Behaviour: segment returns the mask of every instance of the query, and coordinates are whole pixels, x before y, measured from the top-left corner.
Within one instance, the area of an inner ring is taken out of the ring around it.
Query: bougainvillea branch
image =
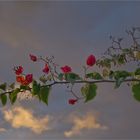
[[[85,83],[90,84],[105,83],[115,83],[118,81],[114,80],[96,80],[90,81],[92,80],[88,81],[81,80],[77,81],[74,81],[75,84],[81,84]],[[41,87],[45,87],[46,86],[51,87],[55,85],[58,85],[61,84],[59,85],[64,84],[71,84],[71,82],[69,81],[60,81],[62,82],[55,81],[55,82],[48,84],[40,86]],[[140,82],[140,79],[132,78],[134,79],[129,79],[123,80],[122,84],[124,81],[124,83],[127,82]],[[0,95],[9,94],[13,92],[15,90],[11,90],[3,92],[0,94]],[[20,92],[24,91],[25,90],[20,90]],[[30,90],[32,90],[32,88],[27,89]]]
[[[19,93],[24,94],[28,91],[31,96],[37,98],[41,101],[48,105],[49,95],[53,86],[58,85],[67,85],[67,92],[71,93],[72,97],[67,102],[72,105],[76,104],[80,100],[84,100],[85,103],[92,100],[96,97],[97,91],[97,85],[100,83],[114,83],[114,88],[119,88],[123,82],[128,84],[132,89],[132,93],[134,97],[137,101],[140,101],[140,70],[139,66],[140,56],[140,50],[139,37],[137,36],[137,32],[140,32],[140,28],[133,28],[126,33],[132,38],[132,44],[128,47],[122,46],[123,38],[115,38],[110,36],[111,41],[111,45],[100,59],[97,59],[94,54],[89,55],[85,61],[85,65],[83,67],[84,72],[84,76],[80,76],[80,74],[75,73],[69,65],[65,65],[60,67],[54,60],[54,56],[49,57],[45,57],[45,58],[41,56],[37,57],[36,55],[30,54],[29,55],[30,60],[35,63],[39,62],[43,62],[45,66],[41,69],[43,74],[38,79],[34,79],[34,74],[30,73],[25,74],[23,66],[18,66],[13,68],[15,75],[16,82],[15,82],[10,85],[4,83],[0,85],[0,98],[3,105],[6,105],[8,97],[11,103],[14,104],[18,97]],[[119,66],[128,64],[130,62],[134,62],[137,68],[132,71],[122,70],[118,70]],[[74,86],[78,84],[80,85],[78,86],[81,90],[81,95],[77,94],[74,90]],[[93,70],[93,67],[95,70],[95,66],[100,68],[100,72]],[[117,70],[115,69],[117,65]]]

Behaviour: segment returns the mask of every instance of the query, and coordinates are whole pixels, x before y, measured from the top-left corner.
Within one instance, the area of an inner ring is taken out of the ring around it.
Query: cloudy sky
[[[37,78],[41,71],[42,64],[31,63],[28,56],[31,53],[41,56],[49,56],[54,55],[57,63],[61,65],[70,65],[76,73],[77,72],[82,73],[82,68],[88,55],[93,54],[98,57],[110,46],[109,35],[111,34],[117,37],[127,37],[125,30],[135,26],[140,26],[140,2],[76,2],[0,2],[0,83],[5,81],[10,82],[15,81],[15,76],[12,70],[14,65],[21,65],[25,68],[26,72],[33,73]],[[27,139],[34,140],[55,139],[74,140],[79,139],[83,140],[110,139],[140,139],[140,120],[140,103],[133,100],[130,88],[124,85],[115,91],[112,85],[104,84],[100,84],[98,88],[98,94],[94,101],[85,104],[80,102],[74,106],[70,106],[67,101],[71,96],[66,91],[66,87],[62,86],[55,86],[52,91],[49,102],[49,106],[47,106],[37,100],[27,100],[17,101],[15,105],[12,106],[8,105],[0,108],[0,140],[23,140]]]

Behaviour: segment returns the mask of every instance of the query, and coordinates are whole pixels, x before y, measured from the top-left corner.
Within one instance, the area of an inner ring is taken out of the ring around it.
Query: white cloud
[[[50,129],[51,129],[49,125],[50,117],[51,116],[46,115],[46,116],[42,118],[38,118],[35,116],[34,115],[32,111],[25,109],[22,107],[15,107],[15,108],[7,110],[3,110],[4,115],[4,119],[12,125],[12,127],[16,128],[20,128],[22,127],[30,129],[35,133],[40,134],[44,131],[46,131]]]
[[[63,134],[67,137],[72,137],[72,136],[81,134],[81,131],[84,129],[90,130],[91,129],[101,129],[106,130],[107,128],[106,126],[102,125],[98,122],[97,123],[97,119],[93,113],[87,113],[85,116],[81,117],[74,115],[72,115],[69,117],[71,122],[74,124],[72,128],[71,129],[71,130],[63,132],[65,133]]]
[[[6,132],[6,129],[4,128],[0,128],[0,132]]]

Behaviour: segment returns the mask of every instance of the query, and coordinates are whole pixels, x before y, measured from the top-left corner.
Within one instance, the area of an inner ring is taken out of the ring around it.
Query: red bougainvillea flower
[[[31,60],[34,62],[36,62],[37,61],[37,57],[34,55],[31,54],[29,55]]]
[[[88,66],[92,66],[96,63],[96,59],[94,55],[89,55],[91,56],[88,56],[86,63]]]
[[[23,76],[16,76],[16,81],[20,83],[24,82],[25,81],[25,77]]]
[[[27,74],[25,78],[25,80],[29,85],[33,80],[33,74]]]
[[[68,103],[69,101],[69,104],[73,105],[79,100],[75,99],[69,99]]]
[[[27,81],[25,80],[21,82],[21,85],[27,85],[31,84]]]
[[[70,67],[66,65],[67,66],[61,67],[62,72],[64,73],[68,73],[72,72],[72,71],[71,67]]]
[[[22,74],[23,72],[23,67],[21,66],[17,66],[19,67],[14,67],[15,74],[18,75]]]
[[[23,85],[29,85],[33,80],[33,75],[32,74],[28,74],[25,76],[16,76],[16,81]]]
[[[47,74],[49,73],[49,66],[46,64],[42,71]]]

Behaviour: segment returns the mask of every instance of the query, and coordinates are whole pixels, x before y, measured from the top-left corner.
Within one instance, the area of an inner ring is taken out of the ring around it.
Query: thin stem
[[[50,65],[49,60],[48,61],[45,59],[41,57],[40,56],[40,60],[41,60],[48,64],[48,65],[50,72],[52,78],[55,83],[55,79],[53,74],[52,69]]]
[[[73,90],[74,86],[72,83],[70,91],[74,97],[78,100],[82,98],[82,97],[77,96]]]

